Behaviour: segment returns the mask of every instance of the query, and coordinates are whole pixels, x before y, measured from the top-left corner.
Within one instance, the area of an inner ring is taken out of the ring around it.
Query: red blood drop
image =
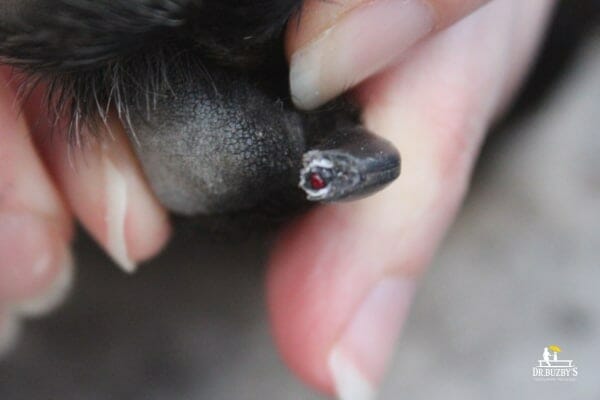
[[[310,176],[310,182],[311,186],[314,190],[318,190],[322,189],[326,187],[326,183],[322,177],[317,173],[312,173]]]

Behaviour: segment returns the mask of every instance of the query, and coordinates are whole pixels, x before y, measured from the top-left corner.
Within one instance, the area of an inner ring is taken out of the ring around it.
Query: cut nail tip
[[[15,306],[15,312],[26,317],[37,317],[51,312],[64,302],[68,295],[74,280],[74,263],[72,255],[68,252],[59,273],[48,289],[46,289],[42,295],[23,302]]]
[[[377,392],[375,388],[353,362],[347,357],[342,349],[335,347],[329,354],[328,364],[334,383],[336,395],[339,400],[375,400],[377,397]]]

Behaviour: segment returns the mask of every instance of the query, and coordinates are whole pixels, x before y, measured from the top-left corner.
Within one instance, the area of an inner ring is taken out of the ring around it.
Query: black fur
[[[203,49],[207,55],[225,64],[248,64],[248,58],[257,60],[256,52],[280,33],[291,14],[297,10],[302,1],[295,0],[208,0],[5,0],[5,4],[0,6],[0,55],[5,62],[22,66],[34,71],[49,71],[53,72],[78,69],[86,66],[96,68],[100,63],[110,62],[139,50],[169,45],[173,42],[181,40]]]
[[[285,69],[279,37],[288,19],[302,5],[299,0],[87,0],[8,0],[0,6],[0,62],[19,67],[24,73],[21,77],[21,91],[25,95],[41,82],[47,84],[46,101],[51,110],[50,115],[67,120],[69,125],[67,131],[73,142],[79,142],[79,135],[85,127],[90,132],[96,132],[99,124],[103,123],[109,110],[114,109],[126,124],[131,120],[131,112],[149,111],[157,101],[156,96],[169,89],[170,73],[184,78],[190,67],[207,70],[206,79],[211,79],[208,64],[245,72],[259,71],[266,76],[278,75],[279,85],[285,86],[285,80],[281,80]],[[280,88],[279,93],[284,96],[286,91]],[[141,106],[132,109],[132,104]]]

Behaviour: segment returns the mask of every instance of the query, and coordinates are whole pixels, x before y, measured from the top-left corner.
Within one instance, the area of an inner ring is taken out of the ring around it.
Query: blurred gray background
[[[600,134],[600,36],[593,33],[577,51],[574,64],[535,108],[502,128],[485,150],[466,204],[422,286],[401,340],[394,365],[381,399],[600,399]],[[0,400],[35,399],[209,399],[222,400],[320,399],[294,379],[281,363],[270,340],[263,300],[262,269],[268,244],[262,239],[235,246],[217,242],[189,227],[181,227],[166,253],[131,278],[119,272],[85,236],[77,240],[78,275],[74,292],[67,304],[51,316],[28,322],[16,349],[0,363]],[[554,343],[563,347],[563,358],[573,359],[580,370],[576,382],[535,382],[530,374],[544,347]]]

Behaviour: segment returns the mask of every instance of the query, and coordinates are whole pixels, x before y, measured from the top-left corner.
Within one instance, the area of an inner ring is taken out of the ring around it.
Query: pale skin
[[[376,15],[396,12],[394,0],[354,0],[330,2],[308,0],[299,25],[288,26],[287,51],[293,67],[303,63],[297,56],[330,28],[331,48],[355,48],[347,62],[334,69],[305,62],[303,68],[319,68],[321,75],[314,81],[318,90],[297,95],[298,106],[308,109],[352,86],[364,110],[364,118],[370,129],[394,142],[403,157],[402,176],[387,189],[362,201],[318,207],[284,229],[272,253],[267,276],[267,298],[275,341],[286,363],[310,386],[345,399],[363,399],[378,386],[409,307],[417,283],[454,218],[468,185],[471,170],[488,127],[511,99],[533,57],[553,3],[549,0],[493,0],[488,3],[480,0],[427,0],[425,7],[410,11],[428,20],[426,26],[415,26],[412,32],[393,32],[397,24],[385,30]],[[47,293],[68,266],[74,219],[78,220],[116,262],[128,270],[159,253],[171,234],[168,215],[153,196],[117,122],[113,120],[113,139],[87,145],[84,157],[70,155],[68,144],[57,135],[49,141],[45,113],[34,95],[22,114],[15,111],[13,86],[1,84],[0,89],[0,332],[22,304]],[[353,35],[353,24],[361,24],[361,32],[373,24],[372,35]],[[10,82],[10,71],[5,68],[0,76],[1,81]],[[403,43],[397,50],[390,38]],[[337,81],[326,74],[344,77]],[[360,60],[362,54],[372,59]]]

